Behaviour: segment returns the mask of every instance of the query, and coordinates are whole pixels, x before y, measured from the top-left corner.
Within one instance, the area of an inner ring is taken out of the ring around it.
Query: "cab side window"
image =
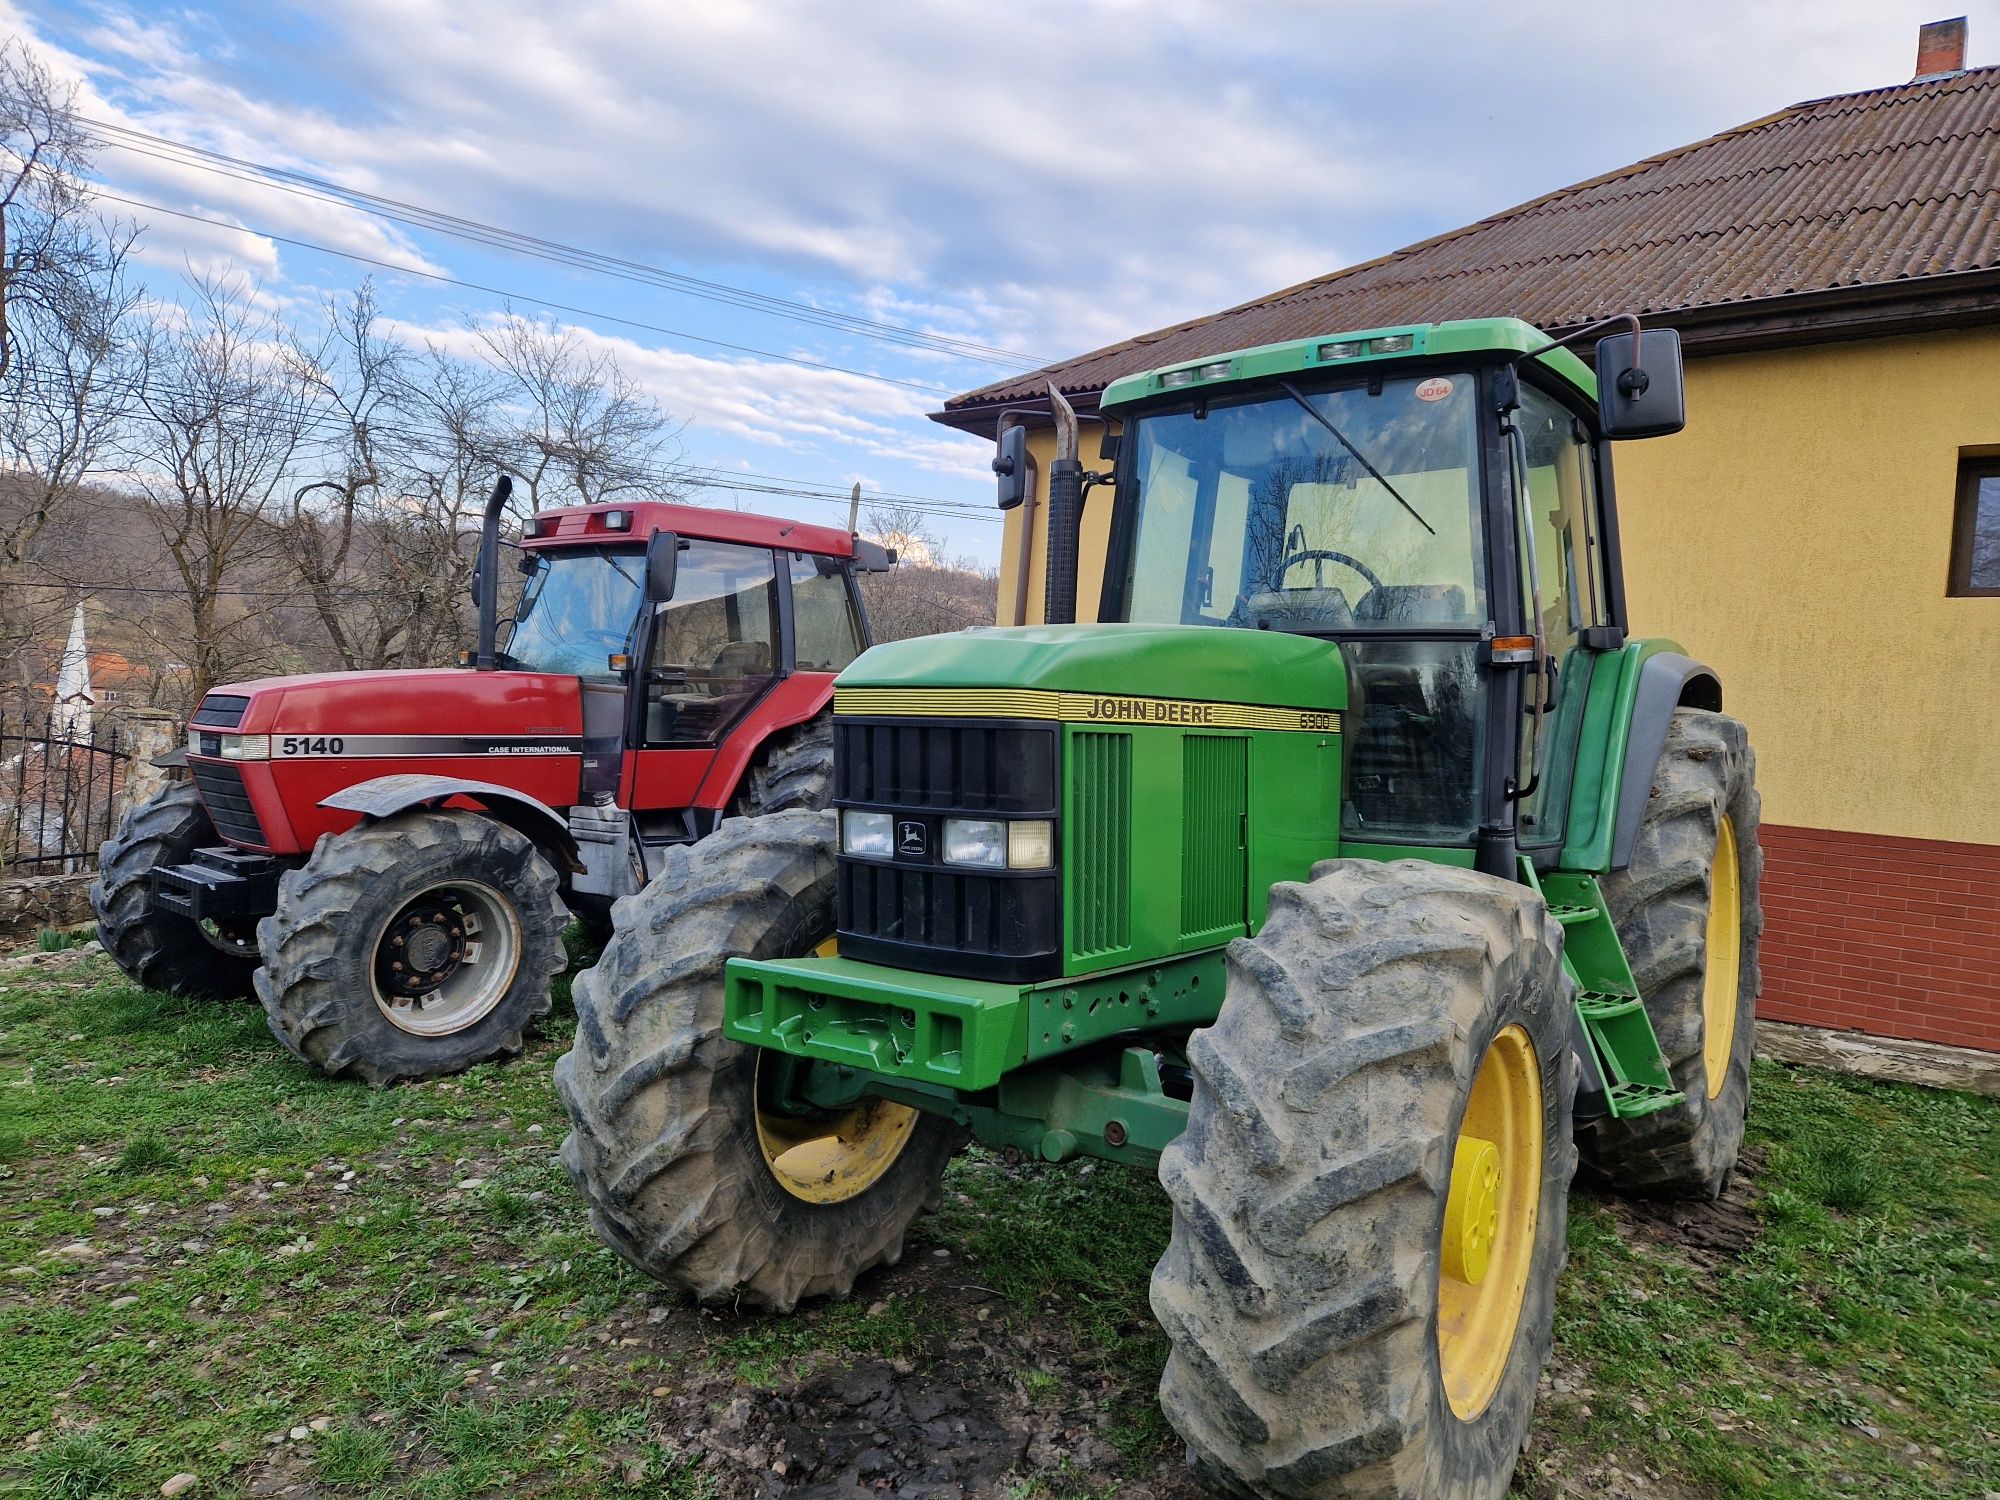
[[[796,669],[809,672],[838,672],[852,662],[862,649],[861,632],[848,570],[836,559],[808,554],[793,553],[790,562]]]
[[[1520,728],[1518,780],[1525,785],[1539,768],[1541,778],[1519,809],[1520,841],[1526,847],[1544,846],[1562,838],[1591,655],[1581,644],[1581,631],[1608,619],[1592,454],[1586,431],[1566,406],[1533,387],[1524,387],[1516,416],[1527,449],[1526,529],[1538,563],[1541,625],[1548,655],[1523,678],[1529,706],[1539,697],[1545,711],[1539,745],[1528,713]],[[1530,616],[1536,606],[1523,568],[1523,603]]]
[[[695,540],[681,553],[673,599],[660,606],[654,620],[647,679],[646,741],[653,745],[701,743],[717,738],[764,690],[778,673],[777,585],[773,554],[766,549]]]

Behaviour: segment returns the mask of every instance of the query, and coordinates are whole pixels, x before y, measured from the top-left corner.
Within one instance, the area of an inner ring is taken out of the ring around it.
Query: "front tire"
[[[1601,887],[1674,1082],[1685,1098],[1677,1106],[1629,1119],[1605,1118],[1592,1123],[1579,1137],[1585,1176],[1624,1193],[1713,1200],[1722,1194],[1733,1172],[1745,1134],[1758,993],[1762,858],[1754,758],[1743,723],[1718,713],[1683,707],[1673,717],[1628,869],[1605,876]]]
[[[89,890],[100,939],[121,970],[134,982],[150,989],[213,999],[247,999],[260,961],[255,931],[246,921],[240,932],[209,931],[184,916],[153,907],[150,875],[157,868],[188,863],[198,849],[222,844],[192,782],[173,783],[126,813],[117,832],[100,850],[100,873]]]
[[[1526,1435],[1551,1342],[1555,1283],[1564,1262],[1575,1070],[1558,928],[1530,890],[1471,872],[1416,861],[1323,863],[1309,883],[1275,886],[1263,931],[1229,947],[1227,1000],[1215,1025],[1195,1033],[1189,1050],[1196,1083],[1187,1131],[1163,1155],[1159,1175],[1175,1205],[1170,1242],[1152,1277],[1152,1305],[1172,1344],[1160,1398],[1198,1473],[1236,1494],[1304,1500],[1338,1496],[1497,1497],[1506,1490]]]
[[[640,1270],[703,1301],[738,1301],[789,1312],[804,1297],[847,1294],[860,1273],[900,1258],[908,1228],[920,1212],[936,1207],[942,1170],[964,1135],[941,1117],[876,1100],[824,1121],[777,1115],[759,1108],[759,1069],[765,1053],[724,1037],[724,966],[730,957],[775,958],[809,955],[834,933],[834,814],[794,810],[762,818],[726,820],[708,839],[668,852],[666,869],[642,892],[619,903],[617,931],[597,965],[579,977],[574,992],[578,1024],[575,1046],[556,1064],[555,1085],[572,1126],[560,1153],[602,1240]]]
[[[372,1086],[451,1073],[522,1050],[526,1028],[551,1009],[551,978],[567,964],[558,911],[558,877],[529,839],[514,829],[474,813],[410,812],[321,839],[308,863],[281,878],[277,911],[259,925],[266,965],[255,979],[271,1030],[294,1055],[334,1077],[356,1077]]]

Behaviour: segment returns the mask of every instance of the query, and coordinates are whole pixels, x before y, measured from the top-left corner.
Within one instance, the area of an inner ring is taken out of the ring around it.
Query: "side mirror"
[[[1642,332],[1636,339],[1629,333],[1610,334],[1597,343],[1595,365],[1598,384],[1600,428],[1605,439],[1619,440],[1677,434],[1686,424],[1681,344],[1677,329],[1656,329]]]
[[[877,573],[889,571],[896,562],[896,550],[877,542],[857,536],[854,541],[854,566],[858,572]]]
[[[650,600],[657,602],[671,599],[675,588],[678,558],[681,543],[677,534],[669,532],[656,532],[648,538],[646,556],[647,595]]]
[[[998,479],[997,507],[1005,511],[1020,506],[1026,497],[1029,462],[1027,444],[1027,428],[1016,424],[1005,429],[998,438],[992,468]]]

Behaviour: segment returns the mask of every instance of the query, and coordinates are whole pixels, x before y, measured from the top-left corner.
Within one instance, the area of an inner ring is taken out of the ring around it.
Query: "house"
[[[1728,709],[1748,722],[1759,754],[1766,857],[1763,1015],[2000,1051],[2000,67],[1965,68],[1963,20],[1924,27],[1915,80],[1801,104],[1535,199],[1381,258],[953,398],[935,420],[991,439],[1002,411],[1028,412],[1038,476],[1053,455],[1045,386],[1052,381],[1085,413],[1114,377],[1242,347],[1366,327],[1511,313],[1559,334],[1626,310],[1682,332],[1689,422],[1682,435],[1621,446],[1616,463],[1632,622],[1640,633],[1674,637],[1722,673]],[[1044,536],[1009,512],[999,593],[1001,623],[1039,619]],[[1110,508],[1101,492],[1086,505],[1078,618],[1093,618]]]

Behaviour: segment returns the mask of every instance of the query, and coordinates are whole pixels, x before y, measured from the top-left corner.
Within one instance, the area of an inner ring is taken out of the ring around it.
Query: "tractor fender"
[[[1642,663],[1629,722],[1609,869],[1627,869],[1675,709],[1689,707],[1718,711],[1722,708],[1722,688],[1719,675],[1711,668],[1675,651],[1662,651],[1648,656]]]
[[[694,800],[697,807],[714,810],[728,809],[752,761],[772,737],[812,720],[831,706],[834,680],[830,674],[796,673],[780,680],[736,726],[729,732],[702,781]]]
[[[355,812],[370,820],[386,818],[419,807],[435,807],[459,796],[476,803],[482,813],[523,833],[559,869],[578,873],[583,867],[576,842],[563,814],[538,799],[514,789],[484,782],[433,774],[411,773],[378,777],[351,785],[320,801],[320,807]]]

